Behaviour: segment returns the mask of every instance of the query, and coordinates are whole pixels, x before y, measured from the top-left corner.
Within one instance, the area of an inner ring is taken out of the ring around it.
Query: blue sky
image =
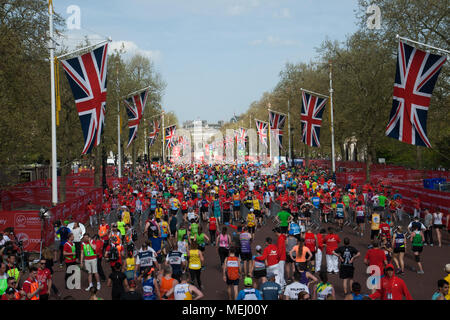
[[[245,112],[251,103],[259,99],[264,92],[272,90],[279,80],[279,73],[287,62],[308,62],[316,56],[315,49],[327,38],[342,41],[357,28],[354,12],[358,0],[169,0],[53,0],[56,11],[65,18],[70,15],[65,11],[71,5],[77,5],[81,10],[81,30],[68,30],[65,35],[70,43],[87,35],[93,39],[108,35],[114,40],[112,47],[119,47],[123,41],[130,55],[136,52],[146,55],[153,60],[155,67],[167,84],[162,107],[167,111],[174,111],[180,122],[192,119],[205,119],[211,122],[230,119],[233,115]]]

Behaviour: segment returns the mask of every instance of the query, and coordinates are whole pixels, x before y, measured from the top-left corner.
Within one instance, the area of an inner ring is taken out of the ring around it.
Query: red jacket
[[[278,251],[278,247],[273,244],[269,244],[264,250],[262,256],[255,258],[261,261],[267,260],[267,266],[271,266],[276,264],[279,262],[280,258]]]
[[[377,289],[377,291],[369,296],[371,299],[392,300],[403,300],[403,297],[406,297],[407,300],[413,300],[413,299],[408,290],[404,282],[401,278],[396,277],[395,274],[390,278],[385,275],[382,279],[381,277],[380,289]],[[390,264],[386,266],[394,269],[394,265]]]
[[[284,261],[286,261],[286,237],[284,234],[280,234],[277,241],[277,247],[279,258],[280,256],[279,260]]]

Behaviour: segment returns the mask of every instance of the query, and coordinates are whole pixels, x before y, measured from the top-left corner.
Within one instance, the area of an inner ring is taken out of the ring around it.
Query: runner
[[[160,299],[160,295],[159,286],[156,277],[156,272],[154,268],[146,268],[142,275],[140,275],[138,279],[142,281],[143,299],[144,300],[158,300]]]
[[[367,295],[363,294],[361,294],[361,285],[357,282],[353,282],[351,286],[351,293],[346,296],[345,299],[346,300],[364,300],[368,299],[370,300]]]
[[[339,260],[337,256],[332,253],[338,248],[338,246],[341,241],[338,235],[334,233],[334,229],[331,227],[328,228],[328,233],[324,238],[323,240],[326,247],[326,256],[327,272],[330,273],[334,274],[339,272]]]
[[[248,232],[248,228],[244,225],[242,233],[239,235],[240,241],[240,256],[241,260],[243,263],[243,271],[244,275],[250,275],[250,263],[252,260],[251,243],[252,239],[252,235]]]
[[[423,250],[424,235],[422,230],[420,230],[418,226],[413,226],[411,237],[411,241],[412,249],[414,256],[416,262],[419,269],[417,272],[419,274],[424,274],[423,268],[420,259],[420,255]]]
[[[217,231],[219,228],[218,218],[212,216],[210,217],[209,218],[209,222],[208,226],[209,230],[210,238],[212,242],[213,247],[214,246],[216,245]]]
[[[238,190],[236,190],[233,195],[233,208],[234,220],[237,221],[238,221],[240,216],[241,200]]]
[[[298,300],[298,297],[299,293],[303,291],[308,293],[309,295],[309,290],[308,286],[300,282],[301,278],[301,274],[297,272],[295,273],[294,274],[294,280],[291,284],[287,285],[284,291],[284,296],[285,300]]]
[[[319,274],[319,276],[321,281],[317,284],[314,291],[313,292],[313,300],[327,300],[330,295],[334,300],[335,298],[335,292],[334,288],[328,281],[328,276],[326,272],[322,270]]]
[[[170,265],[166,265],[163,269],[163,274],[159,276],[158,281],[159,284],[160,282],[160,288],[161,300],[174,300],[174,291],[175,287],[179,282],[174,278],[172,278],[172,268]]]
[[[363,206],[361,201],[358,201],[356,209],[356,223],[358,226],[358,232],[361,238],[363,238],[364,234],[365,224],[365,215],[366,215],[365,211],[365,207]]]
[[[262,300],[262,297],[260,291],[252,287],[253,283],[252,278],[248,277],[245,277],[244,282],[244,284],[245,288],[238,293],[236,300]]]
[[[297,240],[297,245],[293,247],[289,253],[291,259],[295,261],[295,267],[296,273],[300,272],[300,270],[306,270],[307,266],[307,262],[312,259],[313,256],[310,251],[309,248],[304,245],[304,240],[305,239],[301,238]],[[294,254],[295,252],[295,256],[294,258]],[[295,277],[295,272],[294,275]]]
[[[343,230],[343,227],[344,219],[346,216],[346,212],[348,209],[348,205],[345,203],[344,203],[342,198],[340,198],[337,203],[336,206],[336,214],[335,218],[338,224],[338,227],[342,233]],[[347,196],[346,196],[347,198],[349,197]]]
[[[202,265],[204,265],[204,257],[202,253],[198,248],[198,245],[196,241],[192,242],[190,246],[190,250],[188,251],[188,255],[189,267],[188,265],[191,280],[193,283],[196,279],[197,280],[198,288],[202,291],[201,276]]]
[[[353,286],[354,267],[353,263],[356,258],[360,256],[360,252],[356,249],[350,245],[350,238],[344,238],[344,246],[339,247],[338,249],[334,250],[333,254],[337,256],[340,261],[339,276],[343,281],[344,296],[348,295],[348,288]]]
[[[258,244],[255,249],[256,251],[256,255],[252,257],[252,262],[250,270],[250,274],[253,274],[253,278],[257,280],[258,281],[260,286],[267,281],[266,274],[267,276],[266,266],[265,261],[261,259],[262,255],[262,247]],[[257,284],[255,281],[254,285],[256,288]]]
[[[223,227],[222,230],[221,234],[218,235],[216,239],[216,245],[218,248],[218,252],[221,264],[221,268],[223,266],[225,259],[228,255],[230,250],[231,238],[229,234],[227,234],[227,227]]]
[[[396,266],[397,266],[397,270],[396,273],[399,274],[403,274],[405,268],[404,257],[406,250],[406,238],[404,233],[402,233],[403,230],[401,226],[398,226],[396,231],[393,236],[392,240],[393,252],[393,260]]]
[[[370,217],[371,228],[371,232],[370,239],[373,240],[379,236],[380,224],[381,218],[380,214],[376,211],[372,213]]]
[[[256,226],[256,217],[254,213],[254,209],[252,207],[247,215],[247,224],[248,230],[251,235],[251,238],[254,239]]]
[[[318,241],[316,235],[313,233],[311,228],[308,228],[304,236],[304,242],[305,246],[309,249],[312,256],[310,260],[309,261],[311,265],[310,271],[315,272],[315,267],[316,253],[318,249]],[[320,266],[319,269],[320,271]]]
[[[233,297],[232,290],[234,293],[234,299],[236,299],[238,295],[238,290],[239,280],[241,276],[242,272],[242,268],[240,259],[235,256],[235,249],[233,246],[229,251],[229,255],[225,258],[223,266],[223,279],[227,286],[228,299],[233,301]]]
[[[186,266],[185,265],[185,257],[182,252],[178,250],[178,244],[176,244],[173,249],[173,250],[169,252],[166,258],[165,263],[166,266],[170,266],[172,269],[172,274],[173,278],[177,280],[179,283],[181,280],[181,276]]]
[[[136,267],[137,273],[140,277],[146,271],[144,270],[149,270],[154,267],[158,269],[159,269],[159,266],[156,257],[157,256],[156,251],[152,248],[151,243],[151,242],[147,240],[142,246],[138,253],[136,257]]]
[[[281,233],[286,234],[287,234],[288,230],[289,224],[292,220],[292,217],[290,213],[288,211],[287,213],[288,204],[283,202],[282,209],[277,215],[276,218],[277,224],[278,222],[281,229]]]

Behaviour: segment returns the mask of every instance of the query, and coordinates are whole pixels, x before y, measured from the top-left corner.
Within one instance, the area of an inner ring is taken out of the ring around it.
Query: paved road
[[[443,244],[443,248],[433,247],[424,247],[422,258],[425,275],[419,275],[410,269],[416,265],[412,254],[409,249],[404,259],[407,266],[405,273],[406,274],[399,276],[404,279],[413,298],[423,300],[429,300],[436,288],[438,279],[443,278],[444,274],[443,268],[446,263],[450,263],[450,238],[447,232],[445,232]],[[222,279],[222,274],[220,268],[220,262],[216,248],[207,245],[205,252],[206,268],[202,273],[201,277],[204,288],[203,291],[207,299],[212,300],[223,300],[227,299],[226,286]],[[351,228],[346,226],[343,232],[338,233],[341,238],[349,237],[353,246],[360,250],[361,256],[355,263],[355,281],[361,282],[363,289],[363,293],[369,293],[365,285],[367,278],[365,274],[366,267],[363,261],[370,240],[368,234],[361,238],[356,236]],[[64,269],[55,266],[54,282],[61,291],[63,297],[69,295],[77,299],[86,299],[90,296],[84,289],[88,285],[86,273],[82,273],[82,290],[65,290],[63,285],[64,281]],[[275,241],[275,236],[272,231],[273,226],[271,219],[269,219],[267,224],[257,232],[255,239],[252,245],[253,251],[257,244],[263,245],[266,237],[271,236]],[[329,281],[334,285],[337,299],[344,299],[342,283],[338,275],[329,274]],[[111,296],[111,291],[104,282],[98,296],[109,300]],[[110,267],[104,263],[104,269],[107,276],[110,274]],[[332,226],[327,224],[324,227]],[[241,283],[240,288],[244,285]]]

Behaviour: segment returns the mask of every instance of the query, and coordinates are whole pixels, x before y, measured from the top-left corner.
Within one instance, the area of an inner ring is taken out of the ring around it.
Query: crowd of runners
[[[59,296],[58,288],[52,283],[53,268],[60,266],[66,270],[65,285],[70,287],[74,268],[81,267],[87,275],[89,285],[84,289],[89,292],[92,300],[100,299],[96,294],[105,285],[111,288],[111,300],[184,300],[209,299],[203,290],[208,279],[201,276],[205,268],[214,269],[226,289],[229,300],[333,300],[338,298],[333,286],[328,280],[329,274],[338,274],[343,284],[344,294],[339,296],[349,300],[379,299],[386,300],[413,299],[401,275],[407,272],[427,273],[426,263],[420,259],[424,246],[443,246],[443,238],[449,227],[439,207],[424,207],[418,198],[414,199],[415,210],[412,216],[404,212],[401,193],[381,183],[375,184],[337,186],[330,171],[314,167],[309,169],[281,166],[276,174],[264,175],[259,165],[206,165],[184,166],[151,164],[137,167],[134,174],[128,171],[128,183],[104,190],[103,209],[99,213],[91,203],[87,208],[90,216],[86,233],[76,221],[69,229],[69,221],[60,221],[55,226],[55,245],[46,249],[37,266],[31,267],[25,280],[17,265],[14,246],[7,246],[14,234],[3,233],[1,245],[0,292],[3,300],[46,300],[51,293]],[[450,263],[442,267],[442,275],[435,274],[436,292],[430,292],[430,300],[449,300]],[[343,234],[344,229],[360,238],[371,235],[366,252],[359,252]],[[354,282],[355,262],[367,265],[366,277],[373,286],[368,289],[365,283]],[[218,266],[206,264],[205,249],[214,246]],[[416,264],[405,270],[405,253],[412,251]],[[273,232],[262,241],[256,242],[256,235],[269,226]],[[441,254],[448,254],[448,248],[443,247]]]

